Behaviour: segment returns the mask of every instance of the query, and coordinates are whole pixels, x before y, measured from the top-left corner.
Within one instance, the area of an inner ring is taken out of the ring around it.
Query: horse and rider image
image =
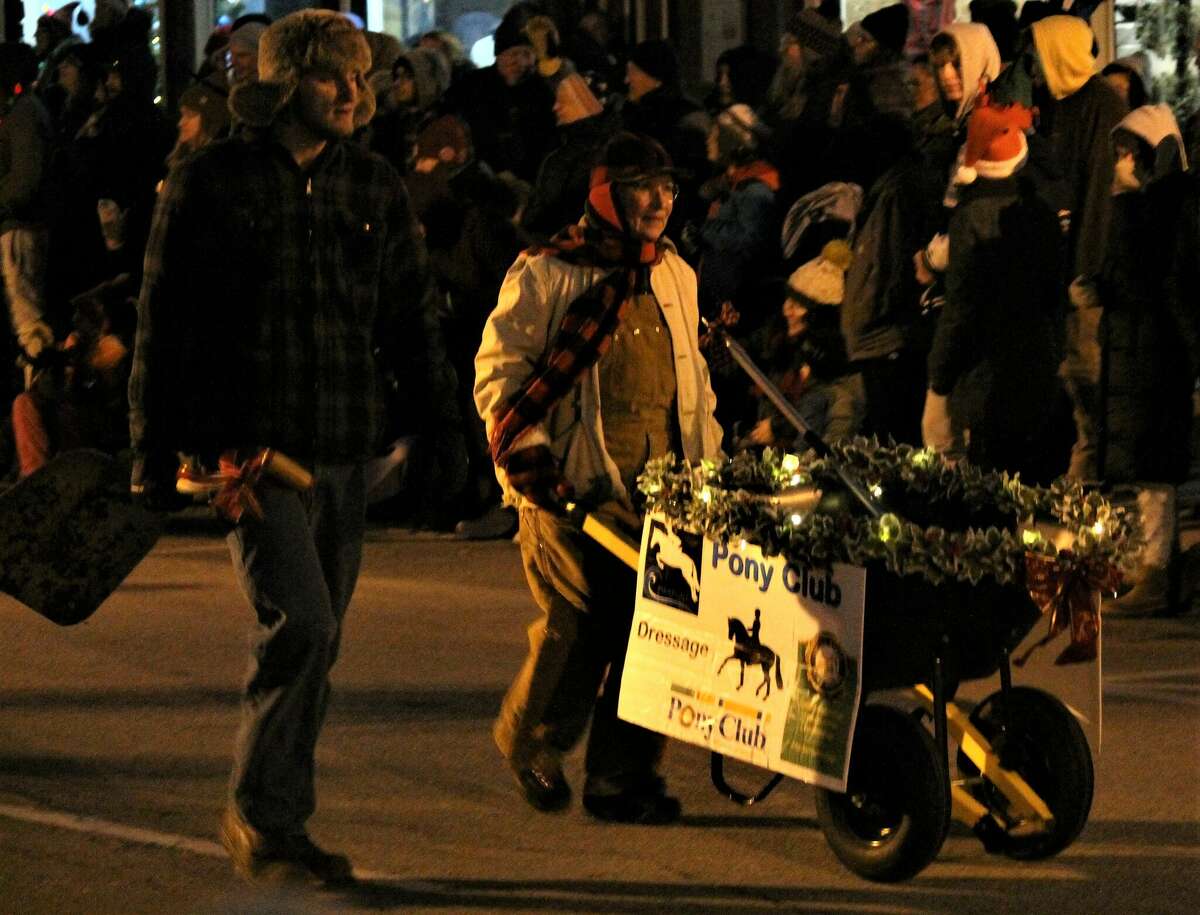
[[[760,642],[761,622],[761,611],[756,608],[753,624],[748,632],[744,623],[736,617],[728,617],[727,637],[734,642],[734,652],[723,661],[717,671],[718,677],[730,661],[736,661],[740,663],[739,683],[737,689],[741,689],[744,684],[746,665],[762,667],[763,679],[754,692],[757,697],[761,691],[763,700],[769,697],[771,689],[771,669],[774,665],[775,681],[777,688],[783,689],[783,682],[780,662],[776,652]]]
[[[699,571],[700,539],[694,535],[683,535],[655,520],[652,525],[647,556],[644,596],[692,614],[699,614],[700,579]]]

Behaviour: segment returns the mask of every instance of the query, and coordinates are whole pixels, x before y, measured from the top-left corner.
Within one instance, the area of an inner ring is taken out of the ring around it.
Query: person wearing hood
[[[566,226],[548,245],[522,252],[508,272],[476,358],[475,401],[508,502],[519,508],[521,553],[527,581],[544,617],[529,627],[529,655],[505,697],[492,734],[528,803],[541,812],[563,811],[572,799],[561,765],[592,719],[584,767],[583,806],[592,817],[611,822],[662,824],[679,819],[681,802],[668,794],[658,768],[666,738],[619,719],[617,705],[633,606],[634,576],[558,511],[559,500],[577,497],[617,523],[640,525],[637,479],[648,459],[672,450],[694,464],[720,455],[721,431],[713,417],[715,401],[698,343],[695,275],[664,234],[675,198],[674,167],[664,148],[652,139],[622,132],[607,144],[591,179],[584,219]]]
[[[350,141],[375,109],[364,78],[371,62],[365,39],[349,20],[332,11],[305,10],[282,17],[264,31],[259,48],[259,79],[235,86],[229,106],[246,127],[237,138],[209,145],[171,172],[159,197],[140,297],[129,395],[134,495],[151,509],[173,506],[179,452],[197,456],[188,464],[197,472],[242,468],[264,448],[276,449],[312,469],[313,485],[264,482],[254,488],[262,518],[247,515],[228,529],[227,541],[239,582],[255,615],[234,768],[219,837],[242,878],[335,884],[353,879],[350,861],[313,843],[306,825],[316,806],[314,755],[329,698],[329,674],[338,656],[343,617],[357,581],[365,526],[365,465],[384,433],[384,370],[390,371],[405,398],[407,431],[431,442],[452,491],[465,460],[450,371],[444,360],[424,248],[399,175],[382,159]],[[227,518],[240,515],[236,497],[227,504]]]
[[[1057,378],[1061,289],[1060,229],[1055,214],[1022,174],[1029,156],[1025,132],[1032,124],[1032,111],[1016,104],[976,106],[969,116],[963,164],[955,177],[963,189],[949,225],[949,262],[945,278],[945,300],[938,317],[928,360],[928,389],[922,421],[922,436],[925,446],[945,453],[966,429],[966,458],[984,470],[1020,472],[1022,479],[1047,484],[1057,473],[1043,447],[1059,382]]]
[[[922,139],[922,144],[933,164],[951,178],[965,138],[967,119],[981,95],[1000,74],[1002,65],[999,50],[988,28],[980,23],[956,22],[947,25],[935,35],[930,45],[929,64],[937,91],[937,102],[927,105],[917,114],[916,125]]]
[[[1165,105],[1141,106],[1122,119],[1110,136],[1114,151],[1113,212],[1107,255],[1096,287],[1104,314],[1100,324],[1101,369],[1096,454],[1099,477],[1109,484],[1136,484],[1138,508],[1146,538],[1133,590],[1105,607],[1106,612],[1146,615],[1175,611],[1178,562],[1175,487],[1188,477],[1193,392],[1200,367],[1200,344],[1195,301],[1183,302],[1173,293],[1175,245],[1189,201],[1194,207],[1182,138],[1171,109]]]
[[[1044,139],[1049,162],[1058,170],[1067,195],[1061,202],[1063,222],[1068,222],[1066,255],[1071,308],[1067,312],[1066,356],[1062,372],[1072,403],[1077,433],[1067,474],[1077,479],[1097,479],[1096,442],[1097,406],[1095,402],[1099,371],[1097,331],[1100,316],[1094,287],[1106,255],[1111,212],[1114,159],[1111,132],[1128,110],[1115,90],[1095,71],[1094,36],[1088,24],[1075,16],[1053,15],[1034,22],[1025,58],[1013,66],[1031,69],[1035,83],[1044,85],[1052,100],[1042,112],[1038,132]]]
[[[387,158],[401,175],[407,175],[411,166],[418,134],[436,117],[436,107],[449,87],[450,74],[441,55],[430,49],[417,48],[399,53],[390,69],[391,78],[377,95],[377,112],[370,125],[370,145],[372,149]]]

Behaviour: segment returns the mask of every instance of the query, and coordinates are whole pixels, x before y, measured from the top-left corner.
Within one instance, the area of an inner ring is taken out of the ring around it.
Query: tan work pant
[[[636,580],[634,572],[563,518],[531,506],[520,511],[520,535],[522,559],[529,587],[544,615],[528,628],[530,651],[504,699],[492,733],[501,752],[517,770],[547,754],[556,757],[568,752],[581,738],[590,713],[593,718],[585,762],[587,781],[584,793],[604,795],[635,787],[654,777],[666,738],[617,718],[617,704],[633,608]]]

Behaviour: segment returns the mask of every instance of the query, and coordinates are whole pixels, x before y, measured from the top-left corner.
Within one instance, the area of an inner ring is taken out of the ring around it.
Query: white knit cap
[[[837,306],[841,304],[844,296],[845,273],[852,259],[852,252],[844,241],[835,239],[825,244],[820,256],[804,264],[792,273],[788,281],[789,290],[817,304]]]

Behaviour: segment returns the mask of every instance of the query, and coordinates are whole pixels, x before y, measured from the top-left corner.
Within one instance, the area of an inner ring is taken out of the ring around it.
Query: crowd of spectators
[[[1200,218],[1196,155],[1200,116],[1178,123],[1169,106],[1154,98],[1137,57],[1098,67],[1086,3],[1065,13],[1051,1],[974,0],[969,21],[930,29],[899,2],[845,25],[828,8],[797,2],[775,55],[746,44],[720,54],[706,95],[688,94],[672,44],[654,39],[626,47],[618,15],[592,8],[557,17],[555,4],[515,3],[494,34],[495,63],[475,68],[452,33],[435,30],[408,44],[369,32],[376,114],[359,138],[403,175],[436,275],[443,325],[471,453],[465,495],[446,501],[424,486],[420,442],[381,442],[374,513],[481,537],[511,534],[516,514],[503,506],[472,395],[475,353],[504,276],[520,252],[579,219],[599,150],[621,129],[660,141],[681,172],[667,235],[698,273],[701,316],[740,338],[818,432],[830,438],[865,435],[920,445],[1039,483],[1064,473],[1109,485],[1132,484],[1159,545],[1147,550],[1145,583],[1130,605],[1161,604],[1173,584],[1174,488],[1187,475],[1193,390],[1200,366]],[[214,31],[173,125],[158,104],[148,16],[120,0],[99,0],[88,24],[74,2],[39,18],[36,46],[0,45],[0,248],[11,333],[2,343],[3,397],[12,406],[0,437],[0,475],[31,474],[57,450],[83,445],[119,451],[126,439],[124,393],[141,263],[158,186],[170,169],[242,128],[226,106],[230,87],[257,79],[257,42],[270,20],[253,14]],[[796,434],[708,335],[704,337],[726,448],[795,445]]]

